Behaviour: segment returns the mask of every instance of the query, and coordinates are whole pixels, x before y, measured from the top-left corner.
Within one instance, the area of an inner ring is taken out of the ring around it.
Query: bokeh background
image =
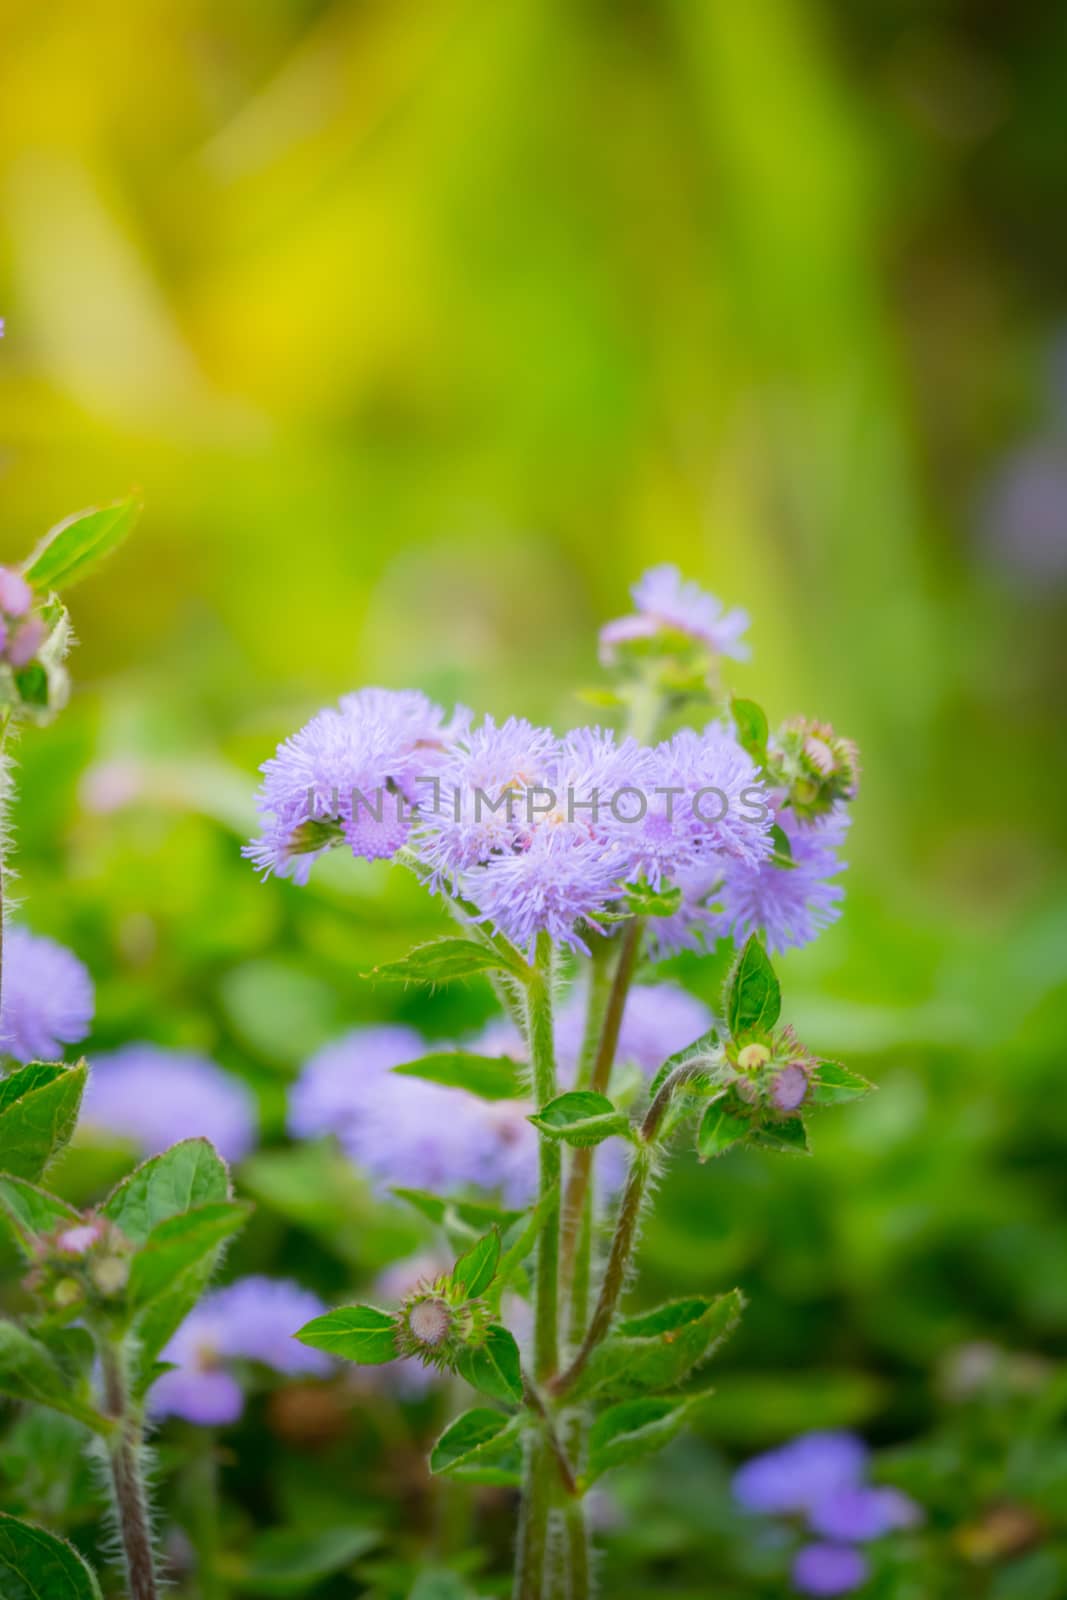
[[[342,1225],[281,1144],[285,1087],[308,1051],[349,1023],[400,1013],[442,1038],[490,1013],[489,992],[389,997],[359,981],[368,958],[400,953],[439,919],[397,872],[331,861],[305,891],[258,883],[240,859],[258,761],[317,707],[368,681],[571,725],[587,717],[574,689],[597,681],[594,634],[644,567],[666,558],[753,617],[754,662],[731,677],[776,718],[804,709],[858,738],[865,758],[844,921],[782,966],[792,1017],[810,1043],[876,1079],[879,1095],[820,1124],[813,1163],[740,1155],[706,1170],[681,1161],[644,1243],[649,1297],[742,1284],[753,1300],[695,1440],[614,1490],[608,1593],[780,1594],[773,1558],[739,1537],[722,1488],[729,1462],[808,1426],[857,1426],[931,1509],[924,1568],[885,1593],[1063,1597],[1067,1457],[1057,1365],[1067,1350],[1067,1101],[1062,1043],[1067,981],[1062,644],[1067,596],[1067,129],[1062,112],[1067,10],[991,0],[734,0],[154,0],[8,0],[0,72],[0,557],[14,561],[61,515],[141,486],[148,508],[134,541],[71,599],[79,638],[74,703],[52,731],[23,739],[16,833],[24,921],[75,946],[98,982],[97,1049],[138,1036],[205,1049],[254,1084],[267,1136],[244,1181],[262,1204],[233,1268],[295,1271],[337,1296],[390,1255],[395,1218]],[[264,1401],[226,1461],[227,1523],[237,1547],[252,1528],[371,1506],[406,1559],[450,1560],[506,1540],[489,1509],[460,1536],[419,1476],[416,1436],[356,1417],[344,1444],[301,1437],[299,1423]],[[979,1422],[950,1403],[965,1360],[1002,1377]],[[382,1552],[334,1592],[406,1593]],[[992,1509],[1029,1514],[1023,1536],[986,1536]],[[673,970],[710,997],[716,964]],[[67,1175],[75,1191],[99,1180],[79,1157]]]

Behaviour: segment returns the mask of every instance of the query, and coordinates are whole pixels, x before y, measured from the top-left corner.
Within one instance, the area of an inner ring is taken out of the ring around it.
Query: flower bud
[[[429,1296],[418,1300],[410,1308],[407,1320],[408,1330],[417,1343],[435,1349],[443,1344],[451,1330],[453,1317],[451,1309],[443,1299],[436,1296]]]
[[[775,1074],[771,1087],[771,1100],[778,1110],[784,1112],[792,1112],[798,1109],[806,1097],[808,1088],[808,1075],[802,1066],[796,1063],[790,1063]]]
[[[102,1237],[105,1225],[102,1219],[94,1219],[84,1223],[80,1223],[59,1232],[56,1236],[56,1248],[61,1255],[69,1257],[79,1257],[85,1255]]]
[[[0,612],[11,618],[22,618],[31,607],[33,597],[31,588],[21,574],[9,567],[0,567]]]
[[[119,1294],[125,1289],[129,1276],[129,1262],[120,1256],[108,1255],[96,1259],[91,1262],[89,1270],[91,1280],[98,1291],[105,1297],[111,1297]]]
[[[65,1277],[56,1284],[53,1293],[53,1300],[56,1307],[61,1310],[69,1309],[80,1302],[84,1296],[83,1286],[74,1277]]]
[[[766,1046],[758,1043],[752,1043],[743,1047],[737,1054],[737,1064],[740,1069],[746,1072],[755,1072],[771,1058],[771,1052]]]

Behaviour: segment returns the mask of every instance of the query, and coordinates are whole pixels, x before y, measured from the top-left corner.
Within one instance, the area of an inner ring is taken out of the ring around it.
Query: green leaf
[[[765,759],[769,730],[766,714],[756,702],[742,698],[732,698],[731,710],[737,731],[738,743],[762,765]]]
[[[231,1196],[226,1164],[206,1139],[195,1138],[183,1141],[147,1161],[120,1183],[104,1203],[102,1210],[135,1245],[144,1245],[158,1223],[201,1205],[225,1201]]]
[[[727,1020],[731,1033],[735,1039],[754,1031],[768,1031],[777,1023],[781,1007],[780,986],[766,951],[755,935],[750,935],[727,982],[726,997]]]
[[[448,1426],[432,1448],[429,1459],[430,1473],[459,1475],[460,1471],[468,1478],[480,1465],[491,1471],[490,1463],[499,1459],[499,1447],[505,1439],[517,1444],[519,1436],[519,1419],[488,1408],[475,1408],[464,1413]],[[477,1481],[500,1481],[481,1478]]]
[[[709,1105],[702,1118],[697,1135],[697,1152],[702,1161],[722,1154],[745,1139],[753,1130],[753,1123],[748,1117],[740,1115],[718,1102]]]
[[[364,1365],[383,1364],[396,1359],[395,1332],[396,1325],[394,1315],[371,1306],[361,1305],[339,1308],[314,1319],[299,1330],[296,1336],[300,1342],[328,1353]]]
[[[610,1407],[595,1419],[590,1430],[588,1448],[588,1463],[584,1478],[591,1483],[608,1470],[641,1460],[660,1450],[678,1434],[695,1404],[707,1396],[681,1400],[652,1396],[626,1401]]]
[[[420,1572],[407,1596],[407,1600],[471,1600],[472,1591],[457,1573],[446,1568],[427,1568]]]
[[[781,869],[792,869],[796,867],[796,863],[793,857],[792,846],[788,836],[780,826],[776,824],[771,828],[771,838],[773,846],[772,861],[775,866]]]
[[[456,1360],[456,1372],[473,1387],[493,1398],[504,1401],[522,1402],[523,1390],[519,1350],[514,1337],[501,1324],[490,1324],[483,1344],[464,1346]]]
[[[745,1303],[739,1289],[714,1298],[692,1297],[667,1303],[654,1310],[620,1321],[611,1337],[596,1350],[573,1392],[575,1398],[596,1393],[621,1397],[676,1388],[695,1370],[709,1360],[738,1325]]]
[[[802,1117],[797,1116],[783,1121],[765,1123],[753,1132],[752,1143],[757,1146],[783,1153],[802,1155],[811,1155],[805,1124]]]
[[[311,1532],[294,1529],[272,1529],[258,1536],[246,1551],[234,1584],[243,1593],[268,1596],[303,1595],[307,1590],[332,1574],[344,1571],[379,1542],[380,1535],[369,1529],[344,1525]]]
[[[451,1235],[464,1232],[470,1236],[478,1236],[489,1227],[498,1226],[503,1233],[526,1213],[522,1211],[506,1210],[485,1203],[444,1198],[423,1190],[395,1187],[391,1193],[432,1222],[445,1228]]]
[[[451,1275],[453,1282],[469,1301],[483,1295],[492,1283],[499,1264],[501,1249],[501,1241],[498,1229],[493,1228],[466,1251],[456,1262]]]
[[[557,1202],[560,1184],[554,1182],[539,1198],[535,1206],[527,1212],[520,1214],[509,1235],[510,1240],[502,1255],[495,1280],[494,1299],[498,1301],[502,1291],[519,1271],[524,1261],[534,1248],[546,1218]]]
[[[19,697],[24,704],[38,708],[47,707],[49,698],[49,684],[47,671],[40,661],[33,661],[27,666],[15,672],[14,677]]]
[[[74,1417],[97,1429],[104,1421],[89,1404],[81,1401],[72,1386],[69,1374],[46,1345],[12,1322],[0,1320],[0,1392],[20,1401],[45,1405]]]
[[[842,1104],[858,1099],[873,1091],[875,1086],[862,1076],[836,1062],[822,1061],[812,1073],[809,1097],[810,1103],[815,1106],[826,1106]]]
[[[66,1225],[75,1225],[81,1220],[78,1212],[63,1200],[22,1179],[5,1174],[0,1174],[0,1215],[7,1220],[16,1239],[24,1253],[33,1255],[35,1240]]]
[[[668,917],[677,913],[682,901],[682,890],[675,885],[658,890],[653,889],[645,882],[625,884],[625,896],[624,903],[628,912],[633,915],[644,917]]]
[[[686,1065],[702,1056],[709,1057],[709,1069],[719,1065],[721,1061],[719,1032],[714,1026],[697,1039],[668,1058],[657,1071],[649,1087],[648,1098],[652,1100],[670,1073],[680,1066]],[[691,1091],[698,1088],[697,1083],[692,1083],[688,1086]]]
[[[489,1101],[520,1099],[526,1094],[521,1065],[509,1057],[491,1057],[461,1052],[442,1052],[428,1055],[391,1069],[398,1074],[415,1077],[449,1087],[459,1088]]]
[[[400,960],[375,967],[363,976],[374,980],[404,982],[414,981],[431,984],[445,983],[496,970],[506,971],[527,981],[531,970],[520,961],[513,961],[500,949],[459,938],[444,938],[414,949]]]
[[[0,1592],[6,1600],[100,1600],[100,1590],[93,1572],[78,1553],[65,1541],[32,1525],[0,1512]]]
[[[252,1207],[246,1203],[213,1202],[167,1218],[157,1224],[132,1261],[127,1297],[131,1308],[139,1310],[160,1296],[172,1291],[176,1283],[186,1272],[202,1263],[205,1256],[214,1256],[220,1245],[242,1227],[251,1215]]]
[[[75,1128],[87,1076],[87,1066],[82,1062],[70,1069],[59,1064],[32,1063],[13,1072],[0,1082],[0,1161],[5,1172],[31,1182],[39,1178],[49,1163],[67,1144]]]
[[[593,1146],[614,1135],[629,1136],[630,1124],[624,1113],[618,1111],[607,1097],[591,1090],[569,1091],[551,1101],[538,1113],[527,1118],[533,1125],[549,1137],[562,1140],[574,1147]]]
[[[49,531],[31,556],[24,570],[27,581],[38,591],[61,590],[84,578],[127,537],[140,515],[142,503],[139,497],[132,496],[103,508],[79,512]]]

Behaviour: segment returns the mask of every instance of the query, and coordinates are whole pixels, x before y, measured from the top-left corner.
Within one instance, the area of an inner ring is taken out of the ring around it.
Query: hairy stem
[[[625,928],[603,1018],[603,1023],[588,1085],[583,1085],[600,1094],[606,1093],[616,1053],[626,1001],[635,971],[644,929],[643,919],[635,918]],[[563,1206],[562,1241],[563,1274],[565,1283],[575,1280],[575,1257],[590,1188],[594,1151],[592,1146],[577,1149],[574,1153]]]
[[[568,1600],[589,1600],[591,1589],[589,1538],[585,1508],[583,1501],[576,1499],[567,1506],[564,1513],[567,1561],[569,1576]]]
[[[545,1579],[549,1553],[549,1535],[553,1472],[547,1439],[539,1430],[528,1440],[519,1530],[513,1600],[547,1600],[545,1593]]]
[[[121,1351],[106,1338],[99,1341],[104,1391],[104,1409],[117,1423],[116,1429],[106,1442],[116,1512],[126,1568],[129,1600],[158,1600],[157,1580],[143,1475],[141,1426],[130,1404]]]

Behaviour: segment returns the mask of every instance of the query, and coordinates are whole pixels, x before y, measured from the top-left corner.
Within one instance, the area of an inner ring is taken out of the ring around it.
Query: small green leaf
[[[456,1360],[456,1372],[473,1387],[493,1398],[504,1401],[522,1402],[523,1390],[519,1350],[514,1337],[501,1324],[491,1324],[482,1344],[463,1347]]]
[[[93,1572],[71,1545],[37,1527],[0,1512],[0,1592],[6,1600],[100,1600],[100,1590]]]
[[[617,1110],[608,1098],[594,1091],[581,1090],[568,1092],[550,1101],[538,1114],[530,1116],[528,1120],[543,1133],[554,1139],[560,1139],[575,1147],[595,1145],[614,1135],[628,1136],[630,1132],[629,1121],[625,1114]]]
[[[183,1213],[197,1206],[227,1200],[230,1196],[229,1176],[225,1163],[206,1139],[196,1138],[183,1141],[144,1163],[119,1184],[104,1203],[102,1210],[135,1245],[144,1245],[155,1227],[166,1218]]]
[[[490,1101],[518,1099],[524,1097],[523,1071],[519,1063],[508,1057],[490,1057],[462,1052],[442,1052],[428,1055],[391,1069],[400,1075],[416,1077],[445,1086],[458,1088]]]
[[[432,1222],[443,1227],[451,1235],[466,1234],[463,1244],[495,1225],[504,1232],[526,1213],[522,1211],[507,1210],[480,1202],[453,1199],[439,1196],[423,1190],[395,1187],[391,1193]]]
[[[6,1174],[0,1174],[0,1215],[7,1220],[16,1239],[25,1254],[33,1255],[35,1240],[66,1225],[74,1225],[80,1221],[79,1213],[64,1201],[26,1181]]]
[[[88,1403],[81,1400],[72,1385],[69,1374],[46,1345],[12,1322],[0,1320],[0,1392],[20,1401],[44,1405],[76,1418],[91,1427],[98,1428],[104,1421]]]
[[[811,1155],[805,1123],[801,1117],[797,1116],[783,1121],[767,1122],[754,1131],[752,1141],[753,1145],[784,1153],[802,1155]]]
[[[456,1262],[452,1274],[452,1281],[468,1300],[475,1299],[484,1294],[492,1283],[500,1260],[501,1242],[499,1230],[494,1228],[473,1244]]]
[[[682,901],[682,889],[676,886],[670,886],[656,891],[645,882],[625,884],[625,905],[628,912],[634,916],[649,917],[668,917],[677,913]]]
[[[734,698],[731,702],[731,710],[737,731],[738,743],[762,765],[765,759],[769,730],[766,714],[756,702],[742,698]]]
[[[158,1223],[133,1259],[128,1288],[128,1299],[132,1309],[139,1310],[162,1295],[170,1293],[184,1273],[197,1266],[210,1254],[213,1258],[220,1245],[244,1225],[253,1210],[247,1203],[215,1202],[193,1208]]]
[[[835,1062],[821,1061],[811,1076],[809,1100],[813,1106],[826,1106],[842,1104],[858,1099],[873,1091],[875,1086],[859,1074]]]
[[[750,1119],[726,1108],[721,1102],[710,1104],[702,1117],[697,1136],[697,1152],[702,1161],[722,1154],[745,1139],[754,1129]]]
[[[245,1554],[236,1579],[236,1587],[243,1593],[266,1596],[304,1595],[312,1587],[332,1574],[344,1571],[379,1542],[380,1535],[369,1529],[345,1525],[309,1532],[296,1528],[270,1529],[255,1538]]]
[[[53,528],[40,543],[24,569],[25,578],[37,591],[63,590],[85,577],[126,538],[139,517],[142,507],[141,498],[132,496],[103,508],[80,512]]]
[[[720,1065],[722,1060],[718,1030],[713,1026],[701,1036],[666,1060],[656,1073],[649,1087],[648,1096],[651,1101],[670,1073],[680,1066],[687,1065],[700,1057],[709,1057],[709,1073]],[[697,1083],[688,1086],[692,1089],[697,1089]]]
[[[0,1082],[0,1161],[5,1172],[31,1182],[39,1178],[49,1163],[66,1145],[74,1131],[87,1076],[87,1067],[83,1061],[75,1067],[68,1068],[58,1064],[32,1063],[13,1072]]]
[[[781,1004],[780,986],[766,951],[755,935],[750,935],[727,982],[726,991],[726,1009],[729,1028],[735,1039],[757,1030],[765,1032],[773,1028],[780,1014]]]
[[[629,703],[625,697],[614,690],[591,686],[576,690],[576,697],[585,704],[600,709],[622,709]]]
[[[797,864],[794,860],[791,843],[788,836],[780,826],[776,824],[771,828],[771,838],[773,849],[771,860],[775,866],[781,869],[794,869]]]
[[[650,1396],[614,1404],[596,1418],[590,1430],[585,1481],[592,1482],[608,1470],[644,1459],[663,1448],[679,1433],[692,1406],[692,1401]]]
[[[501,949],[458,938],[444,938],[414,949],[400,960],[375,967],[363,976],[374,980],[404,982],[414,981],[431,984],[445,983],[496,970],[502,970],[528,981],[531,971],[519,961],[512,961]]]
[[[49,696],[48,673],[40,661],[33,661],[27,666],[15,672],[14,677],[19,696],[23,703],[38,708],[47,707]]]
[[[499,1461],[500,1446],[505,1442],[518,1444],[519,1420],[488,1408],[475,1408],[464,1413],[449,1425],[433,1447],[429,1459],[430,1473],[462,1475],[470,1481],[479,1464],[492,1472],[490,1462]],[[489,1477],[474,1480],[489,1482],[500,1480]]]
[[[424,1568],[418,1575],[407,1596],[407,1600],[472,1600],[472,1591],[458,1573],[446,1568]]]
[[[396,1328],[394,1315],[371,1306],[362,1305],[339,1308],[314,1319],[295,1334],[300,1342],[335,1356],[366,1365],[384,1364],[396,1358],[395,1334]]]
[[[692,1372],[709,1360],[738,1325],[745,1303],[738,1289],[709,1300],[698,1296],[670,1302],[655,1309],[620,1321],[613,1335],[595,1351],[574,1392],[575,1397],[597,1394],[622,1397],[677,1388]]]

